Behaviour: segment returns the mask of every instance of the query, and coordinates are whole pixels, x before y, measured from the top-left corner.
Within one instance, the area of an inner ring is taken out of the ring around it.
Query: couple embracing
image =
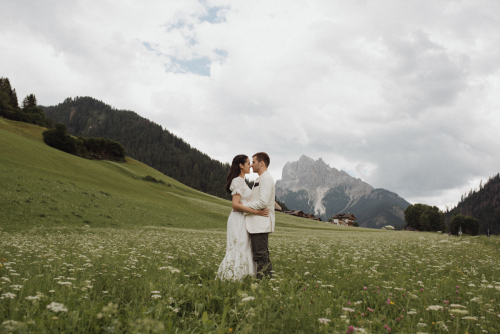
[[[272,266],[269,258],[268,241],[269,233],[274,232],[275,222],[275,188],[274,181],[267,169],[270,162],[269,156],[265,153],[261,152],[252,155],[252,161],[245,155],[237,155],[233,160],[227,178],[226,191],[231,193],[233,210],[229,216],[227,226],[227,243],[226,254],[218,270],[218,278],[228,280],[239,280],[248,275],[260,278],[272,276]],[[259,175],[251,190],[245,182],[245,175],[250,173],[250,168]]]

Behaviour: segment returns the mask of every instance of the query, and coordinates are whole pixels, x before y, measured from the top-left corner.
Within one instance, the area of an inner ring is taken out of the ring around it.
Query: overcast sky
[[[42,106],[58,104],[68,97],[91,96],[120,109],[128,109],[156,122],[215,159],[229,163],[235,155],[267,151],[271,158],[270,170],[275,179],[281,179],[281,170],[287,161],[296,161],[303,154],[315,159],[321,158],[332,167],[344,170],[376,187],[394,191],[412,203],[420,202],[443,207],[458,201],[461,194],[500,171],[500,4],[499,0],[449,1],[374,1],[336,0],[314,1],[193,1],[188,0],[130,1],[45,1],[0,0],[0,76],[8,77],[21,99],[33,92]]]

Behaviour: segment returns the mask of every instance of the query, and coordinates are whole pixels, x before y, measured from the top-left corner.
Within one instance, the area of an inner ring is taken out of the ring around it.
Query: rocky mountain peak
[[[298,161],[287,162],[282,171],[282,179],[276,182],[276,195],[279,200],[285,202],[290,209],[297,209],[314,214],[326,219],[338,213],[347,212],[355,214],[361,226],[377,226],[391,222],[404,222],[403,210],[410,204],[396,194],[383,189],[376,189],[360,179],[351,176],[347,173],[331,167],[321,159],[315,160],[303,154]]]
[[[298,161],[292,162],[287,162],[282,171],[282,179],[277,181],[276,186],[282,189],[292,191],[303,190],[317,191],[318,188],[332,188],[341,185],[358,186],[355,188],[364,188],[363,193],[369,193],[373,188],[362,180],[355,178],[344,172],[331,167],[320,158],[317,161],[303,154]]]

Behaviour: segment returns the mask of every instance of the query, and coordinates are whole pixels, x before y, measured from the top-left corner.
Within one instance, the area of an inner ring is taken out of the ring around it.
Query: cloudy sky
[[[282,168],[287,161],[295,161],[304,154],[361,178],[373,186],[394,191],[409,201],[441,206],[457,202],[462,194],[500,170],[500,1],[450,1],[421,0],[417,1],[310,0],[306,1],[197,1],[185,0],[139,1],[55,1],[0,0],[0,75],[9,78],[20,99],[33,92],[42,106],[58,104],[68,97],[92,96],[120,109],[131,110],[162,125],[212,157],[228,163],[235,154],[267,151],[271,157],[271,174],[280,180]]]

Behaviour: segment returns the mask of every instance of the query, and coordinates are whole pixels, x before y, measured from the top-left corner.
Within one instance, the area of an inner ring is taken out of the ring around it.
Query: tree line
[[[460,231],[463,233],[471,235],[478,235],[481,228],[481,224],[476,218],[456,213],[450,219],[448,226],[445,223],[445,213],[435,206],[431,206],[424,204],[415,204],[407,207],[404,212],[407,228],[412,228],[419,231],[437,232],[438,231],[451,233],[453,235],[458,235]]]
[[[27,95],[23,100],[21,106],[19,105],[16,90],[12,87],[8,78],[1,77],[0,80],[0,116],[12,120],[24,122],[48,128],[53,128],[53,122],[51,118],[47,117],[42,109],[38,107],[36,96],[32,94]]]
[[[500,173],[497,173],[496,175],[489,177],[486,183],[481,180],[478,188],[472,189],[469,192],[462,195],[460,200],[455,207],[446,210],[445,214],[447,221],[451,222],[456,215],[460,215],[473,217],[478,220],[480,227],[480,234],[487,234],[489,230],[489,234],[500,234]]]
[[[62,123],[57,123],[54,129],[45,130],[42,134],[44,142],[48,145],[67,153],[90,159],[102,159],[118,161],[124,161],[126,154],[124,147],[119,143],[110,139],[100,138],[90,138],[80,137],[76,138],[68,134],[66,125]]]
[[[131,111],[125,110],[118,110],[96,99],[89,97],[68,98],[57,106],[42,107],[46,114],[58,122],[66,124],[68,134],[75,136],[96,137],[108,138],[122,144],[129,156],[197,190],[223,198],[230,199],[230,194],[226,193],[224,189],[227,174],[229,170],[229,164],[212,159],[207,155],[192,147],[188,143],[157,124],[146,119]]]

